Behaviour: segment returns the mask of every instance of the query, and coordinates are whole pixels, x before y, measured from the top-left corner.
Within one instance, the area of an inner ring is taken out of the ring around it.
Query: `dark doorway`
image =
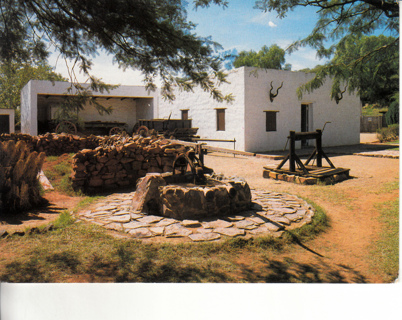
[[[0,134],[4,133],[9,134],[10,123],[10,116],[8,115],[0,115]]]
[[[301,107],[301,132],[308,132],[309,130],[309,105],[307,104],[302,104]],[[302,142],[301,143],[302,147],[307,146],[308,146],[308,140],[304,139],[300,141]]]

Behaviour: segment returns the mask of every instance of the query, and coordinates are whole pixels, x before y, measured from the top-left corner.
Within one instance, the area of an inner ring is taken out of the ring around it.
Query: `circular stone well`
[[[147,175],[138,182],[136,191],[133,198],[132,205],[133,210],[139,212],[151,215],[157,215],[181,220],[188,219],[198,219],[227,216],[236,213],[247,210],[251,207],[251,192],[247,182],[240,180],[234,180],[220,181],[208,178],[205,184],[201,185],[197,185],[181,181],[177,181],[176,177],[171,174],[164,174],[152,173]]]

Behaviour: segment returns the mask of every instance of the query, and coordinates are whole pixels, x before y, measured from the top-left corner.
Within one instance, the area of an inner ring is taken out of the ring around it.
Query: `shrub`
[[[390,105],[386,114],[385,115],[387,124],[389,125],[394,124],[399,124],[399,92],[393,96],[393,100]]]
[[[383,128],[377,130],[377,136],[380,142],[397,140],[399,137],[399,124],[394,124],[387,127]]]
[[[44,153],[31,152],[24,141],[16,142],[12,140],[4,142],[0,142],[0,213],[13,212],[31,208],[41,203],[42,201],[40,184],[38,180],[38,174],[42,167],[45,157]]]

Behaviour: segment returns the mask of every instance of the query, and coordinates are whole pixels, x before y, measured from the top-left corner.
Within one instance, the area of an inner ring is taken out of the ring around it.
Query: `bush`
[[[28,209],[40,204],[43,200],[41,196],[41,188],[38,179],[38,174],[41,170],[45,157],[44,153],[31,152],[24,141],[16,142],[12,140],[4,142],[0,142],[0,214]]]
[[[383,128],[377,130],[377,136],[380,142],[391,141],[398,140],[399,138],[399,124],[394,124],[387,127]]]
[[[394,101],[392,102],[391,103],[386,114],[385,115],[387,124],[389,125],[394,124],[399,124],[399,93],[394,96]]]

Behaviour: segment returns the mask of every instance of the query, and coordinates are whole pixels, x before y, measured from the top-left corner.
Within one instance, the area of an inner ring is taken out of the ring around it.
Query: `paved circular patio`
[[[264,235],[271,235],[279,238],[285,230],[291,230],[310,223],[314,215],[314,209],[303,200],[293,195],[259,190],[252,190],[252,208],[236,215],[205,220],[179,220],[157,216],[137,213],[132,211],[131,203],[134,192],[128,193],[118,193],[112,194],[94,204],[90,208],[77,213],[79,220],[86,221],[99,225],[107,229],[117,231],[127,236],[138,239],[158,238],[163,241],[168,241],[173,238],[179,238],[190,241],[211,241],[233,237],[248,237]]]

